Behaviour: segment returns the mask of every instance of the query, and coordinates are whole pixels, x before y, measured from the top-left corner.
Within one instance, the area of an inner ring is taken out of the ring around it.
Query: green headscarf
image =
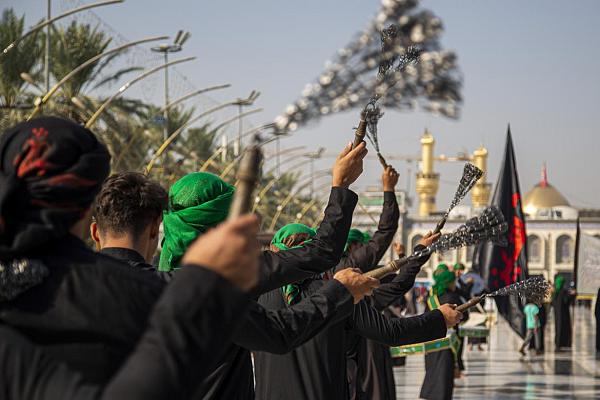
[[[444,271],[449,271],[449,270],[448,266],[444,263],[440,263],[436,268],[433,274],[435,277],[435,275],[440,273]]]
[[[553,297],[554,297],[558,296],[564,285],[565,281],[565,277],[561,275],[557,275],[555,278],[554,283],[554,292]]]
[[[291,223],[279,229],[274,235],[271,244],[283,251],[291,249],[283,243],[290,236],[297,234],[308,234],[310,238],[316,235],[316,231],[313,229],[303,224],[297,223]],[[300,293],[300,286],[296,284],[289,284],[282,287],[283,297],[288,304],[292,304],[298,297]],[[311,238],[298,245],[290,248],[297,248],[302,247],[305,243],[310,242]]]
[[[189,173],[179,180],[170,188],[168,209],[163,213],[163,220],[164,236],[158,271],[170,271],[178,267],[181,258],[190,244],[202,233],[224,221],[227,217],[235,188],[215,175],[204,172]]]
[[[297,223],[292,223],[280,228],[274,235],[271,244],[275,246],[281,250],[288,250],[289,248],[283,243],[287,238],[293,235],[300,234],[306,234],[310,237],[316,236],[316,231],[313,229],[303,224]],[[305,243],[311,241],[309,239],[304,242]],[[301,247],[299,246],[293,246],[296,247]]]
[[[347,251],[348,247],[353,243],[359,243],[364,244],[368,243],[371,238],[371,237],[368,233],[364,233],[358,229],[354,228],[353,228],[349,230],[348,236],[344,250],[345,251]]]
[[[434,273],[433,277],[434,281],[433,290],[434,294],[439,296],[444,294],[451,283],[455,281],[455,276],[454,272],[447,270],[439,270],[439,272]]]

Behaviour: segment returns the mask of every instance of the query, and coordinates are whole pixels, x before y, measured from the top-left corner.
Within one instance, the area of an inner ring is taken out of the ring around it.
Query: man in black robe
[[[567,287],[565,283],[566,279],[561,275],[556,275],[555,278],[552,305],[554,309],[555,329],[555,347],[556,351],[560,351],[563,348],[567,348],[571,347],[572,337],[571,314],[570,307],[574,300],[574,291]]]

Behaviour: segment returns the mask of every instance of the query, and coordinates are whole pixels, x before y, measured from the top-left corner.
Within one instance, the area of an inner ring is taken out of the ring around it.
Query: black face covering
[[[75,222],[82,218],[100,189],[102,183],[109,173],[110,156],[107,150],[90,131],[71,121],[54,117],[43,117],[19,124],[7,130],[0,139],[0,260],[9,260],[19,257],[26,257],[28,252],[51,241],[64,237]]]

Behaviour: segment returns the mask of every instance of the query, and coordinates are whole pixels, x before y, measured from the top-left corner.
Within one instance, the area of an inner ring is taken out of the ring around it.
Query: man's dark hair
[[[132,234],[136,239],[150,223],[160,217],[168,202],[168,192],[156,182],[137,172],[122,172],[113,175],[106,179],[96,199],[94,207],[94,218],[101,232],[109,232],[113,234]]]

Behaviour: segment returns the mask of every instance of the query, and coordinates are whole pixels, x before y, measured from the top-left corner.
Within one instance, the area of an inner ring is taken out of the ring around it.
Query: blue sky
[[[426,126],[436,138],[436,152],[451,155],[464,150],[471,152],[483,143],[489,150],[489,181],[495,183],[504,146],[507,123],[511,125],[523,193],[539,181],[541,164],[547,162],[550,181],[576,206],[599,207],[600,149],[599,108],[600,104],[600,26],[600,2],[592,0],[504,0],[425,0],[420,4],[442,18],[446,29],[442,39],[443,47],[456,51],[464,79],[461,119],[453,121],[419,112],[403,113],[388,111],[380,123],[380,139],[385,154],[419,154],[419,138]],[[124,4],[98,9],[97,14],[118,32],[130,40],[154,34],[173,34],[180,28],[193,33],[181,56],[196,55],[199,59],[178,68],[198,87],[228,82],[234,87],[211,96],[220,101],[245,95],[254,88],[263,92],[257,103],[266,110],[251,120],[256,124],[271,120],[299,95],[303,87],[320,73],[326,60],[364,26],[379,8],[379,0],[241,1],[127,0]],[[324,146],[333,153],[351,138],[358,112],[350,112],[323,119],[282,142],[285,147],[304,145],[311,149]],[[442,175],[437,207],[446,207],[460,176],[461,164],[437,164],[436,168]],[[17,12],[26,14],[30,25],[44,14],[46,0],[2,0],[0,4],[14,7]],[[366,164],[366,171],[357,184],[357,189],[376,184],[381,167],[374,161]],[[162,81],[157,78],[145,95],[162,103]],[[74,0],[54,0],[56,11],[65,10],[82,3]],[[402,176],[401,185],[406,186],[407,164],[399,161],[396,165]],[[328,159],[316,168],[322,168],[333,161]],[[414,195],[413,175],[410,180]]]

